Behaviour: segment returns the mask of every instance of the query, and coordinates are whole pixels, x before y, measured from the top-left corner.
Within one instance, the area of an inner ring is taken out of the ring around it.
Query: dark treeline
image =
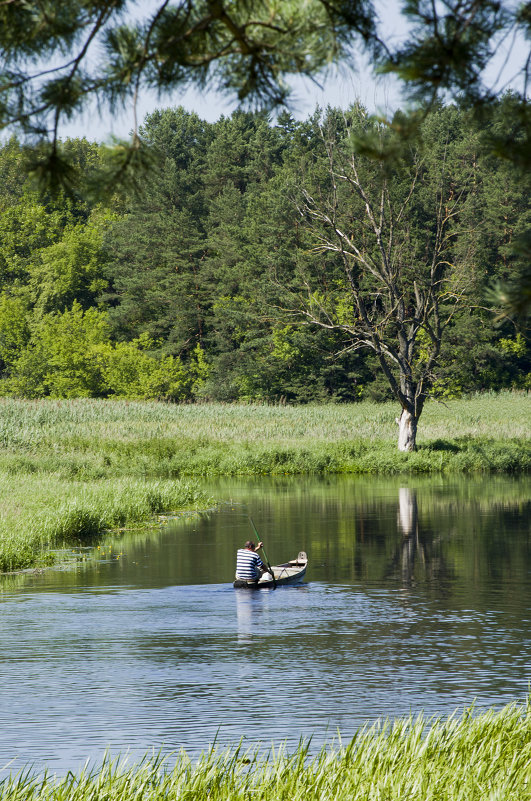
[[[509,95],[500,100],[488,126],[481,130],[453,105],[433,111],[395,158],[377,159],[373,122],[360,106],[345,113],[332,108],[300,123],[284,112],[272,123],[266,115],[238,112],[211,125],[181,108],[158,111],[146,118],[141,134],[158,158],[140,194],[115,197],[104,203],[71,196],[41,198],[24,175],[24,149],[13,139],[0,149],[0,394],[27,397],[111,396],[179,400],[200,399],[304,402],[389,398],[391,390],[374,347],[360,348],[353,320],[360,314],[349,293],[349,281],[363,290],[374,336],[392,337],[396,323],[370,273],[379,244],[377,218],[370,228],[370,210],[394,226],[390,232],[391,264],[399,263],[417,297],[427,297],[422,276],[437,240],[445,278],[435,279],[444,331],[427,378],[430,391],[444,397],[509,387],[529,388],[529,355],[524,332],[508,319],[497,320],[489,302],[489,290],[498,282],[511,282],[525,269],[524,258],[513,244],[529,227],[529,182],[512,162],[492,155],[489,142],[502,134],[516,138]],[[102,159],[102,148],[83,139],[63,143],[89,176]],[[410,360],[427,365],[432,323],[420,321]],[[345,143],[356,146],[356,161],[349,164]],[[356,252],[370,272],[358,274]],[[384,177],[386,182],[385,205],[379,206]]]

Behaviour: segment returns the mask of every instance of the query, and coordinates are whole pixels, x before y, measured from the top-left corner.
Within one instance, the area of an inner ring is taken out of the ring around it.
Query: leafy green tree
[[[198,342],[214,354],[223,349],[220,314],[220,299],[238,295],[240,286],[248,281],[245,243],[241,233],[249,198],[263,190],[279,161],[282,142],[263,114],[237,113],[212,125],[200,122],[196,116],[180,108],[150,115],[143,128],[144,134],[165,157],[164,168],[147,186],[143,198],[132,202],[123,218],[111,227],[108,240],[112,258],[108,270],[113,290],[107,297],[114,337],[128,341],[145,333],[161,344],[161,351],[188,359]]]
[[[208,367],[201,348],[196,348],[188,365],[184,366],[179,357],[158,355],[148,352],[155,345],[146,335],[132,341],[113,344],[109,339],[109,327],[106,314],[94,308],[84,310],[77,301],[66,311],[48,313],[33,318],[29,335],[26,319],[15,316],[20,305],[3,296],[0,300],[0,346],[2,355],[12,373],[0,383],[0,393],[26,397],[39,397],[48,396],[60,398],[111,396],[131,398],[179,401],[195,398],[208,376]],[[9,340],[6,329],[11,319],[14,323]]]
[[[286,114],[280,125],[275,126],[275,136],[265,137],[260,124],[249,141],[247,160],[262,159],[262,166],[256,173],[248,166],[244,195],[231,185],[212,202],[210,216],[210,243],[208,264],[212,271],[213,290],[218,294],[212,307],[211,334],[207,342],[212,362],[212,370],[207,389],[211,397],[223,400],[235,399],[304,402],[311,400],[342,400],[358,398],[367,377],[360,354],[334,355],[342,348],[338,336],[295,324],[293,316],[279,313],[283,300],[281,287],[294,281],[297,265],[307,258],[306,250],[311,247],[311,240],[301,225],[297,210],[291,201],[289,188],[293,181],[294,164],[304,159],[315,143],[314,130],[304,124],[295,123]],[[269,140],[269,148],[264,147],[264,139]],[[269,164],[263,163],[269,151]]]
[[[57,242],[60,238],[63,228],[62,214],[57,210],[51,211],[31,198],[25,198],[4,210],[0,217],[0,285],[4,287],[28,282],[35,255],[43,249]]]
[[[146,134],[164,156],[163,168],[152,175],[146,184],[142,199],[131,198],[122,215],[110,228],[106,240],[110,262],[105,270],[112,287],[106,296],[114,338],[129,341],[146,333],[153,341],[162,341],[166,352],[174,355],[190,353],[203,336],[206,301],[204,287],[199,275],[202,269],[206,247],[205,223],[207,212],[205,206],[202,174],[207,145],[204,124],[199,125],[197,115],[189,115],[178,109],[148,118],[145,128]]]
[[[513,159],[497,158],[491,145],[501,139],[508,139],[516,148],[526,144],[527,132],[519,116],[519,99],[509,92],[492,106],[490,119],[482,125],[482,139],[484,146],[479,168],[482,186],[481,211],[485,221],[481,245],[485,265],[491,268],[489,278],[491,292],[488,296],[489,301],[497,307],[498,319],[511,318],[523,329],[527,327],[531,304],[531,210],[529,204],[531,193],[531,170],[522,168],[522,164]],[[503,148],[497,151],[499,155],[503,153]]]
[[[13,295],[3,291],[0,296],[0,356],[4,370],[12,367],[28,343],[30,338],[29,315],[29,304],[27,296],[22,293]]]
[[[39,255],[29,269],[30,273],[29,282],[36,313],[42,314],[54,311],[61,311],[72,306],[73,301],[79,303],[85,310],[96,304],[99,297],[108,286],[108,282],[103,275],[107,257],[104,245],[104,235],[112,217],[103,213],[97,213],[87,222],[67,227],[62,233],[60,240],[40,250]]]
[[[30,340],[13,365],[11,377],[4,381],[2,389],[3,393],[32,398],[46,396],[66,398],[99,396],[105,392],[101,366],[97,357],[102,344],[108,341],[108,325],[105,314],[92,308],[85,310],[75,301],[71,309],[47,314],[33,320]]]
[[[185,366],[179,358],[174,356],[154,356],[145,351],[153,348],[154,344],[146,335],[130,342],[122,342],[112,346],[108,346],[102,354],[104,360],[103,375],[108,390],[112,395],[123,398],[152,399],[171,401],[189,400],[196,396],[207,376],[208,370],[202,350],[198,345],[189,364]]]
[[[65,280],[60,274],[47,276],[42,267],[43,259],[53,273],[52,263],[69,260],[65,251],[76,249],[75,238],[83,238],[82,232],[94,209],[80,196],[67,196],[61,193],[53,198],[38,193],[27,179],[23,167],[23,147],[13,138],[0,149],[0,177],[4,179],[0,186],[0,282],[3,287],[26,284],[38,272],[36,282],[52,284],[57,280],[59,284]],[[98,161],[99,148],[85,140],[68,140],[65,146],[80,167],[84,169]],[[93,212],[92,229],[95,234],[97,220],[104,227],[103,215],[101,210]],[[60,244],[65,233],[71,239],[70,246]],[[70,304],[73,298],[71,293],[65,302]],[[44,255],[47,248],[51,248],[48,258]],[[77,279],[71,274],[71,280],[75,284]],[[66,270],[72,273],[73,264]],[[53,287],[48,288],[53,294]]]
[[[23,154],[22,149],[17,139],[13,136],[0,147],[0,212],[3,213],[6,208],[17,203],[24,193],[27,177],[24,172],[23,165]]]
[[[308,325],[297,313],[308,299],[308,287],[338,294],[343,277],[338,252],[315,253],[316,229],[322,235],[326,227],[314,218],[312,226],[293,200],[300,185],[322,206],[331,196],[330,162],[316,116],[299,123],[284,112],[273,125],[264,113],[238,112],[211,125],[178,107],[148,116],[141,134],[160,155],[162,165],[145,180],[143,199],[115,197],[109,212],[77,195],[40,196],[24,176],[22,147],[13,139],[0,149],[0,247],[0,366],[3,390],[36,396],[66,392],[70,384],[82,393],[181,400],[197,397],[297,402],[391,397],[391,389],[376,355],[352,348],[344,330]],[[421,168],[407,215],[408,249],[412,261],[403,279],[412,289],[423,271],[420,251],[429,247],[433,223],[433,200],[443,164],[448,168],[450,198],[460,197],[459,214],[448,223],[448,261],[459,266],[459,304],[442,299],[445,327],[436,364],[427,380],[430,393],[450,398],[465,391],[527,386],[530,362],[525,331],[501,316],[495,325],[484,298],[490,286],[519,284],[528,262],[516,246],[528,226],[528,179],[514,162],[493,157],[491,142],[505,130],[523,136],[514,112],[514,97],[508,96],[493,104],[490,122],[479,128],[470,114],[453,106],[425,115],[420,136],[406,144],[393,127],[367,119],[350,130],[356,137],[337,146],[333,156],[354,155],[371,190],[388,182],[390,202],[396,203],[406,190],[415,151]],[[39,345],[42,329],[77,304],[82,310],[107,311],[108,334],[90,346],[100,378],[64,382],[52,378],[49,348]],[[341,181],[338,191],[349,227],[360,235],[365,251],[374,258],[375,250],[359,196],[351,196]],[[82,169],[89,171],[99,162],[99,149],[80,139],[66,143]],[[429,336],[421,326],[414,349],[416,370],[429,349]],[[380,138],[382,160],[361,157],[358,150]],[[208,370],[196,386],[192,386],[198,344]],[[343,129],[343,112],[327,111],[332,131]],[[336,313],[348,316],[347,292],[337,304]]]
[[[382,40],[372,0],[308,0],[304,4],[293,0],[190,0],[158,0],[145,18],[123,21],[129,6],[126,0],[42,0],[38,4],[15,0],[0,3],[0,51],[3,57],[0,84],[0,129],[11,127],[26,137],[28,156],[27,167],[40,181],[41,188],[71,190],[80,183],[112,193],[120,183],[140,189],[143,175],[151,170],[155,161],[143,144],[136,116],[137,99],[145,87],[172,94],[194,85],[200,88],[214,87],[243,101],[271,107],[285,101],[289,94],[285,78],[294,73],[315,76],[333,61],[354,66],[356,45],[368,49],[374,66],[398,76],[416,107],[408,120],[402,115],[394,131],[404,138],[414,136],[427,109],[450,98],[472,108],[478,120],[489,122],[498,92],[484,79],[501,43],[511,38],[519,44],[531,38],[531,14],[529,4],[498,0],[432,2],[428,0],[403,0],[403,11],[409,30],[398,48]],[[112,109],[131,101],[135,116],[132,140],[106,149],[104,158],[87,174],[69,149],[60,143],[61,120],[74,118],[95,98]],[[492,137],[493,151],[512,160],[522,171],[529,167],[529,135],[531,116],[527,95],[531,65],[526,46],[521,45],[520,84],[514,99],[514,113],[523,133],[517,140],[504,130]],[[500,303],[524,316],[528,313],[531,296],[529,270],[507,282],[499,282],[494,293]],[[384,156],[370,132],[362,146],[366,154]],[[529,259],[529,239],[520,235],[514,247]]]

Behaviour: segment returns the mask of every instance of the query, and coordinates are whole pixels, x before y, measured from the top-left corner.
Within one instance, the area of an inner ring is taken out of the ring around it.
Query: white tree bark
[[[418,420],[412,413],[405,409],[404,408],[398,421],[399,429],[398,446],[398,450],[406,452],[415,450],[416,444],[417,424]]]

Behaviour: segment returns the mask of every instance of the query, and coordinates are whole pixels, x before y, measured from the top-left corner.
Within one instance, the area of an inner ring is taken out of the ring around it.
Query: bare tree
[[[463,300],[470,281],[470,235],[464,248],[462,212],[468,196],[471,170],[459,163],[459,181],[452,173],[447,143],[428,152],[419,145],[408,145],[393,162],[360,156],[360,125],[375,125],[359,109],[338,124],[336,119],[321,127],[321,138],[328,165],[326,181],[302,188],[299,197],[299,210],[316,243],[312,252],[321,255],[319,268],[302,276],[304,290],[298,294],[296,313],[309,324],[344,333],[346,351],[367,348],[375,353],[394,397],[400,402],[398,449],[405,452],[415,449],[418,421],[436,378],[435,370],[446,326]],[[377,134],[383,139],[392,135],[383,125]]]

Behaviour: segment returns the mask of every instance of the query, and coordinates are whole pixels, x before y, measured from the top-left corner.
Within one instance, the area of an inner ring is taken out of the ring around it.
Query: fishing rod
[[[273,587],[275,590],[277,586],[275,576],[263,544],[262,543],[261,549],[263,553],[268,569],[272,577],[273,583]],[[255,533],[258,542],[261,542],[260,536],[254,523],[251,516],[249,514],[249,520]]]

